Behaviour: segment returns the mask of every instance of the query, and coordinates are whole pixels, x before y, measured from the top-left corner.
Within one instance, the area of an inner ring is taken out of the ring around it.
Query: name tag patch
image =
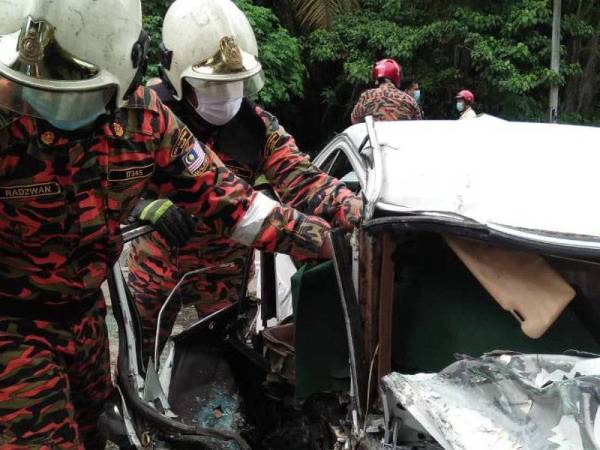
[[[183,163],[187,169],[190,174],[194,176],[198,176],[206,171],[210,163],[210,161],[207,155],[202,148],[200,143],[196,141],[193,148],[190,150],[182,158]]]
[[[17,186],[0,186],[0,199],[14,199],[31,198],[47,196],[59,194],[61,193],[61,186],[56,182],[49,182],[45,183]]]
[[[133,180],[150,176],[154,171],[154,164],[149,164],[149,165],[138,167],[132,167],[121,169],[113,169],[109,171],[108,178],[109,181],[126,181]]]

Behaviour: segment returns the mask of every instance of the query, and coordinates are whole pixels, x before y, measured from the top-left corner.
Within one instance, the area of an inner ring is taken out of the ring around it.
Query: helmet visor
[[[258,93],[264,85],[264,76],[262,71],[251,77],[237,81],[217,81],[198,79],[199,78],[186,77],[185,80],[192,88],[197,93],[204,98],[209,98],[218,101],[225,101],[245,97],[250,97]]]
[[[45,90],[24,86],[7,78],[0,76],[0,108],[12,111],[18,114],[32,116],[47,120],[68,121],[74,121],[86,117],[103,114],[107,105],[115,95],[116,86],[110,86],[95,90],[79,92],[75,91],[66,91],[62,92]]]
[[[35,21],[29,16],[23,28],[13,33],[0,36],[0,70],[4,76],[26,84],[29,78],[32,84],[37,84],[41,81],[68,82],[89,80],[99,75],[100,69],[96,66],[64,50],[55,39],[54,28],[46,21]]]

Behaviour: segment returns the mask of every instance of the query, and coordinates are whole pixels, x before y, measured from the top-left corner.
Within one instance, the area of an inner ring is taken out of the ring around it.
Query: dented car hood
[[[497,354],[474,359],[462,359],[436,374],[402,375],[394,372],[382,379],[382,390],[391,411],[400,403],[444,449],[481,450],[483,442],[488,450],[496,449],[563,450],[600,448],[600,411],[599,407],[600,375],[600,358],[587,358],[576,356],[552,355]]]

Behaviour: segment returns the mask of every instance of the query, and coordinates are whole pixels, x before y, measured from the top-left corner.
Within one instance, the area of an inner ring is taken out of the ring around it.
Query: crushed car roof
[[[422,212],[451,216],[476,222],[490,227],[529,230],[600,243],[600,208],[597,198],[600,191],[600,178],[597,171],[600,166],[600,128],[579,126],[510,122],[488,116],[462,121],[424,121],[376,122],[376,133],[382,149],[383,165],[383,180],[377,205],[379,209],[397,213],[411,213]],[[346,129],[345,134],[358,148],[367,134],[366,124],[358,124]]]

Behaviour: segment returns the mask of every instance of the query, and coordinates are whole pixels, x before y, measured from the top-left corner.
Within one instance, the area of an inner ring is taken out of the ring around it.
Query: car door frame
[[[332,154],[336,152],[341,152],[347,157],[358,178],[360,184],[363,189],[366,184],[366,170],[364,166],[364,161],[360,154],[358,149],[353,141],[345,134],[339,134],[313,159],[313,164],[321,170],[323,165]]]

